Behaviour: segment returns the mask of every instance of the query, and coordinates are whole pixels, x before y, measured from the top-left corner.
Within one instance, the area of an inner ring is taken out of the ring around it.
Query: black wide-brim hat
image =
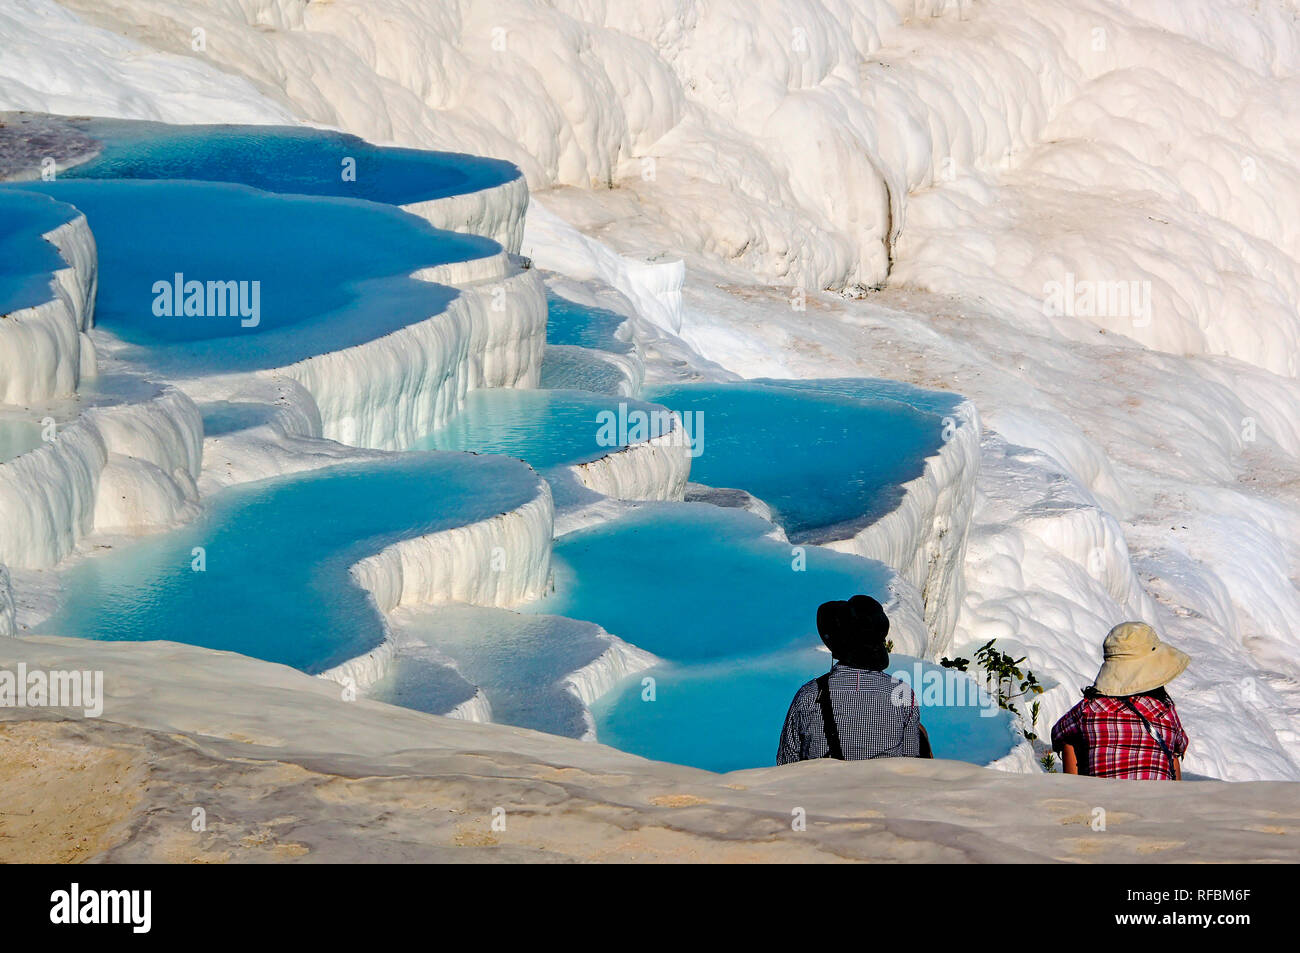
[[[888,666],[889,658],[886,642],[889,629],[889,620],[881,604],[874,598],[864,595],[856,595],[846,601],[832,601],[821,604],[817,613],[818,633],[834,658],[852,667],[876,670],[882,670]]]

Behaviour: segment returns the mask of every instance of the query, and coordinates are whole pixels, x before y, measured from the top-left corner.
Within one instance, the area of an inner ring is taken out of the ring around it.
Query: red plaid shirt
[[[1143,779],[1174,779],[1173,768],[1157,741],[1149,734],[1138,717],[1121,698],[1100,696],[1083,699],[1060,719],[1052,729],[1052,747],[1059,752],[1067,743],[1075,747],[1080,774],[1104,778]],[[1181,724],[1172,700],[1164,701],[1144,695],[1129,698],[1164,741],[1173,755],[1181,757],[1187,749],[1188,738]]]

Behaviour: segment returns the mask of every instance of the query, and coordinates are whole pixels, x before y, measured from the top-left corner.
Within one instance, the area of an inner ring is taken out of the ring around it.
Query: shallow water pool
[[[53,245],[42,237],[47,233],[75,218],[76,210],[51,198],[16,189],[0,187],[0,319],[14,311],[44,303],[52,298],[51,281],[53,273],[68,266]]]
[[[825,672],[831,663],[829,653],[810,646],[750,659],[732,659],[693,665],[662,665],[631,677],[592,707],[600,742],[646,757],[722,772],[775,764],[779,735],[791,700],[801,685]],[[984,765],[1007,754],[1015,741],[1011,716],[984,697],[984,704],[968,703],[978,690],[972,681],[968,692],[953,692],[928,704],[924,693],[917,691],[923,721],[936,757]],[[897,653],[891,657],[890,673],[912,685],[916,667],[938,678],[953,678],[946,669]],[[647,692],[646,678],[653,678],[653,697]]]
[[[578,390],[596,394],[615,396],[631,394],[633,388],[628,374],[620,367],[604,357],[597,351],[575,346],[547,345],[544,354],[539,386],[545,389],[568,390]]]
[[[614,522],[561,537],[555,551],[556,592],[525,610],[587,619],[663,660],[663,666],[630,678],[593,706],[598,740],[637,754],[718,771],[773,765],[779,731],[792,696],[802,683],[826,670],[830,660],[815,631],[815,609],[821,602],[862,592],[886,601],[890,570],[878,562],[808,546],[802,562],[796,562],[790,545],[768,537],[769,524],[751,514],[699,504],[656,504],[640,508]],[[939,707],[922,715],[938,755],[985,763],[1010,751],[1009,717],[999,711],[981,718],[979,706]],[[900,656],[895,667],[910,670],[915,660]],[[653,700],[646,700],[646,677],[653,678]]]
[[[0,464],[9,461],[40,446],[42,442],[42,427],[37,420],[18,417],[7,417],[0,414]]]
[[[486,389],[469,392],[461,410],[443,427],[413,444],[413,449],[455,450],[507,455],[525,460],[537,469],[585,462],[604,456],[624,446],[658,436],[664,428],[664,408],[640,401],[614,398],[579,391],[506,389]],[[648,427],[639,435],[626,428],[621,434],[617,425],[621,406],[630,422],[633,411],[643,413]]]
[[[839,389],[817,389],[814,382],[798,382],[798,387],[770,380],[740,383],[663,385],[644,388],[642,397],[685,413],[688,433],[702,426],[701,454],[692,462],[691,481],[712,486],[742,488],[768,503],[791,540],[801,540],[837,524],[870,522],[895,508],[902,499],[901,485],[923,474],[925,459],[941,448],[945,423],[937,397],[917,406],[871,392],[873,381],[859,382],[856,393],[841,381]]]
[[[123,544],[76,564],[60,577],[67,601],[44,628],[64,635],[103,640],[171,640],[232,651],[316,673],[370,650],[384,639],[379,613],[348,571],[351,564],[397,540],[485,519],[522,505],[535,494],[536,476],[519,462],[499,457],[412,453],[371,463],[341,465],[225,490],[207,500],[203,517],[179,530]],[[194,571],[200,549],[204,570]]]
[[[500,247],[488,239],[436,230],[417,217],[388,206],[349,200],[280,196],[235,185],[139,181],[23,183],[20,189],[40,192],[76,206],[87,216],[99,250],[99,281],[96,322],[130,345],[123,356],[166,374],[185,375],[276,367],[378,338],[444,310],[455,291],[408,276],[421,267],[494,255]],[[239,310],[223,285],[215,296],[208,282],[233,282],[245,310]],[[188,309],[190,282],[203,283],[196,314]]]
[[[398,205],[483,190],[516,179],[522,174],[512,163],[473,155],[376,146],[354,136],[330,131],[284,126],[199,125],[181,126],[129,120],[95,119],[79,122],[78,127],[104,144],[100,155],[61,174],[62,179],[163,179],[237,183],[272,192],[353,198]]]
[[[567,676],[599,659],[610,647],[610,641],[596,626],[583,621],[497,609],[465,606],[442,606],[434,608],[402,607],[392,617],[397,647],[387,676],[366,691],[370,698],[441,715],[472,697],[476,688],[484,694],[495,722],[579,738],[590,728],[584,705],[565,685]]]
[[[547,342],[553,345],[569,345],[618,353],[629,353],[634,345],[617,337],[617,329],[627,320],[623,316],[606,309],[579,303],[559,295],[548,289],[547,293],[548,311]]]
[[[626,641],[668,660],[701,660],[754,655],[816,640],[814,609],[820,602],[861,592],[885,597],[890,571],[880,563],[819,548],[794,553],[791,546],[769,536],[771,525],[751,513],[694,503],[645,505],[614,521],[558,538],[555,549],[555,594],[524,609],[591,620]]]

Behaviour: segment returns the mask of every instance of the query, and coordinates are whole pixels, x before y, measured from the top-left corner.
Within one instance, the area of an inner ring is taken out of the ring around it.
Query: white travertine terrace
[[[535,498],[512,511],[482,521],[404,540],[356,563],[351,571],[384,616],[399,606],[453,603],[508,608],[540,597],[549,584],[554,512],[549,486],[539,478]],[[391,634],[378,648],[326,671],[324,676],[340,681],[351,679],[359,687],[366,687],[383,676],[392,657]]]
[[[53,245],[67,266],[51,273],[49,300],[6,314],[0,322],[0,404],[29,404],[72,395],[82,380],[95,376],[95,348],[87,333],[93,324],[97,266],[95,243],[85,216],[70,209],[70,220],[39,237]]]
[[[81,539],[93,532],[131,533],[178,525],[195,515],[202,446],[202,421],[196,406],[182,391],[168,386],[155,396],[141,402],[92,407],[57,432],[57,438],[0,466],[0,522],[6,529],[0,536],[0,562],[16,568],[49,568],[70,554]]]

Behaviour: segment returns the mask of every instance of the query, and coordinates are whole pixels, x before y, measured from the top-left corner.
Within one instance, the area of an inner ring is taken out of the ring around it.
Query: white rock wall
[[[573,465],[568,468],[583,486],[610,498],[624,500],[680,501],[684,499],[691,463],[690,449],[679,417],[674,412],[672,429],[654,438],[622,448],[590,462]]]
[[[404,205],[404,209],[425,219],[436,227],[452,231],[473,233],[495,240],[510,254],[519,254],[524,236],[524,223],[529,201],[527,181],[521,176],[499,186],[468,193]]]
[[[370,593],[379,611],[385,615],[400,605],[452,603],[508,608],[540,597],[549,583],[554,521],[554,508],[548,484],[539,479],[536,497],[515,510],[479,522],[401,541],[357,563],[351,570],[360,585]],[[321,674],[342,683],[350,679],[362,689],[384,676],[393,653],[391,637],[375,649]]]
[[[0,562],[19,569],[52,567],[72,551],[78,540],[92,531],[136,532],[173,525],[192,516],[197,497],[195,486],[201,464],[202,422],[196,405],[181,391],[169,387],[142,403],[91,408],[58,432],[57,438],[0,466]]]
[[[95,351],[87,332],[92,324],[97,274],[97,259],[94,239],[84,215],[77,213],[71,220],[41,236],[54,245],[68,266],[51,274],[51,298],[44,303],[12,312],[0,320],[0,404],[28,404],[74,394],[80,381],[95,375]]]
[[[273,373],[298,381],[318,404],[325,437],[355,446],[398,450],[446,422],[457,410],[469,390],[488,387],[532,387],[538,383],[545,344],[546,304],[541,278],[532,270],[519,270],[498,280],[463,287],[444,312],[363,345],[315,356]]]

